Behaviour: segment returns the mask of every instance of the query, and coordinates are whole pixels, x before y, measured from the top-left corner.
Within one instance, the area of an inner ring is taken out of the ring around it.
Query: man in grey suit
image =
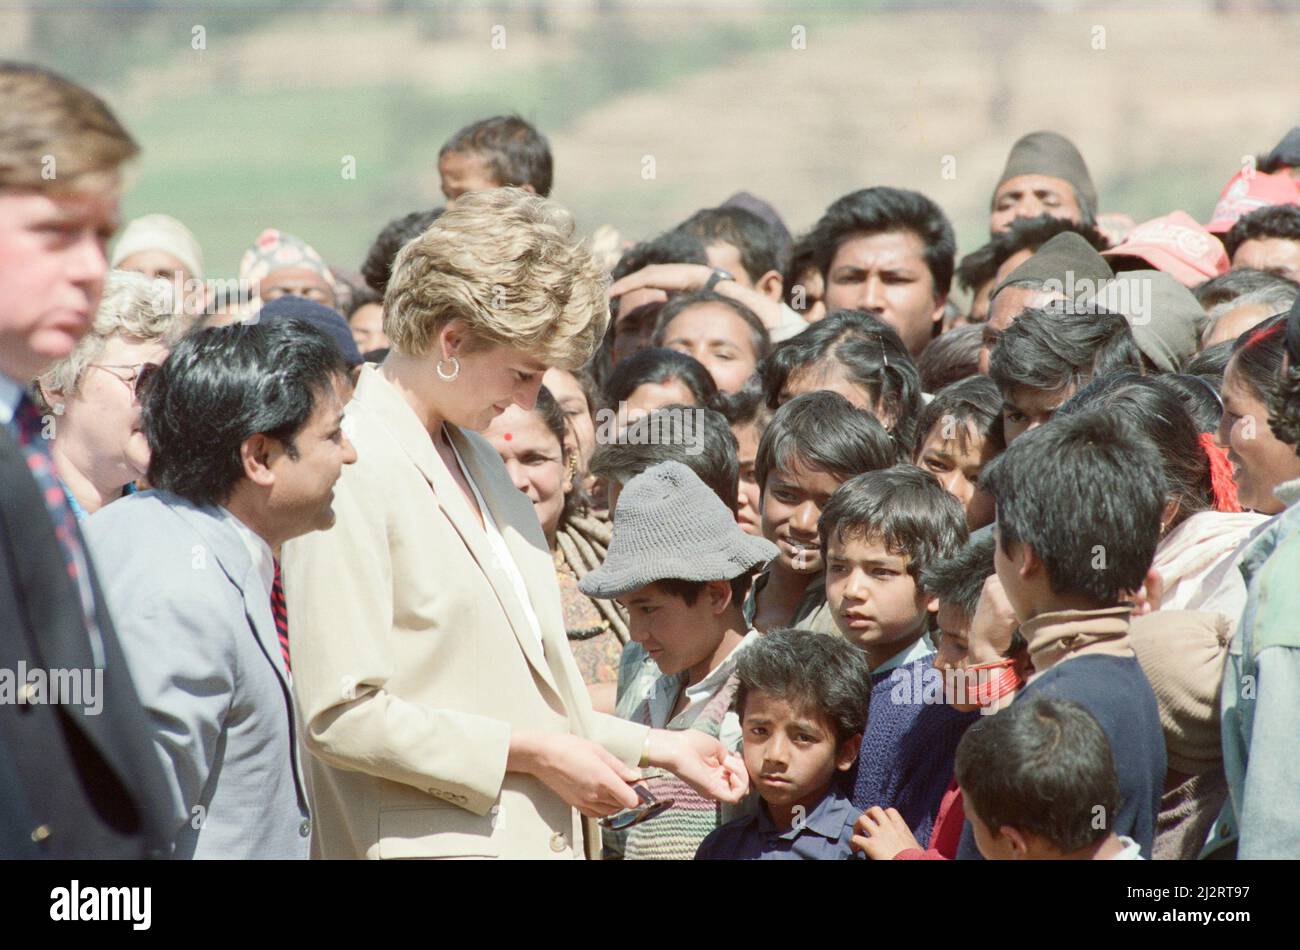
[[[181,858],[307,858],[312,826],[299,752],[286,645],[283,650],[272,607],[278,549],[284,541],[333,524],[333,488],[344,466],[357,458],[339,423],[351,388],[336,344],[309,324],[292,320],[207,329],[182,340],[142,393],[142,425],[152,453],[147,478],[155,488],[108,505],[88,520],[86,534],[113,610],[131,673],[150,718],[174,797],[175,856]]]

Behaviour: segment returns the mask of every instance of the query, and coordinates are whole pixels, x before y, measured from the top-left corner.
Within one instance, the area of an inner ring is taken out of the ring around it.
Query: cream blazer
[[[513,728],[576,734],[593,739],[629,765],[637,763],[648,731],[642,726],[594,712],[567,643],[553,561],[531,504],[513,485],[496,451],[481,436],[450,425],[446,428],[502,533],[526,584],[543,636],[540,645],[507,576],[492,554],[486,535],[413,410],[376,369],[364,367],[342,426],[359,454],[336,484],[334,528],[287,542],[282,553],[295,696],[303,719],[316,826],[312,856],[332,858],[476,857],[565,858],[599,855],[599,829],[533,776],[506,771],[508,745]]]

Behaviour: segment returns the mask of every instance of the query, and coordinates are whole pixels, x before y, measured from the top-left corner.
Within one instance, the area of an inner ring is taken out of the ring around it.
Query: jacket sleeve
[[[1295,806],[1295,792],[1300,786],[1300,755],[1296,752],[1300,739],[1300,648],[1278,645],[1261,649],[1258,658],[1257,696],[1239,820],[1239,840],[1238,855],[1239,859],[1294,858],[1300,855],[1300,813]]]
[[[412,537],[409,525],[389,525],[381,504],[363,504],[363,498],[384,498],[385,486],[344,478],[338,482],[335,498],[336,525],[287,543],[281,561],[289,613],[295,691],[306,726],[304,740],[310,752],[329,765],[412,786],[479,815],[487,814],[499,795],[505,775],[511,731],[507,722],[458,710],[434,708],[396,697],[385,689],[395,666],[388,646],[393,622],[393,579],[389,532],[406,532],[404,542]]]

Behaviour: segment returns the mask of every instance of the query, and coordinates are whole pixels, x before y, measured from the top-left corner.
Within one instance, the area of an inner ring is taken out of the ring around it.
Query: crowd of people
[[[554,161],[544,135],[518,116],[492,116],[461,129],[437,155],[445,204],[384,223],[358,270],[328,263],[304,238],[266,226],[243,255],[236,280],[210,280],[200,242],[183,223],[159,211],[118,226],[123,173],[140,148],[106,103],[74,82],[35,66],[0,63],[0,855],[7,857],[805,859],[1217,859],[1300,856],[1300,145],[1300,128],[1230,178],[1206,226],[1180,209],[1141,224],[1102,209],[1083,155],[1064,135],[1044,130],[1019,137],[991,188],[988,241],[960,258],[948,216],[923,193],[876,185],[836,198],[806,233],[793,236],[771,204],[743,191],[638,244],[605,226],[585,241],[551,193]]]

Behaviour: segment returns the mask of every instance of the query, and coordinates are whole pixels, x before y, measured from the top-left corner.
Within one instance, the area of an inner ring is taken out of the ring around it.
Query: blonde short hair
[[[118,167],[139,153],[139,147],[100,98],[78,85],[42,68],[0,61],[0,189],[37,189],[48,193],[115,187]]]
[[[116,336],[138,343],[161,343],[170,348],[189,327],[192,320],[179,308],[173,306],[175,288],[169,281],[149,278],[134,272],[114,270],[109,272],[102,298],[91,328],[67,357],[52,366],[39,380],[45,387],[60,390],[69,398],[76,393],[87,366],[99,358],[109,340]]]
[[[384,331],[396,351],[413,356],[425,355],[446,323],[459,318],[467,323],[472,348],[500,344],[523,350],[549,366],[573,369],[587,361],[603,336],[610,318],[603,267],[583,243],[575,239],[572,215],[555,202],[512,187],[465,194],[426,231],[406,244],[397,255],[384,300]]]

